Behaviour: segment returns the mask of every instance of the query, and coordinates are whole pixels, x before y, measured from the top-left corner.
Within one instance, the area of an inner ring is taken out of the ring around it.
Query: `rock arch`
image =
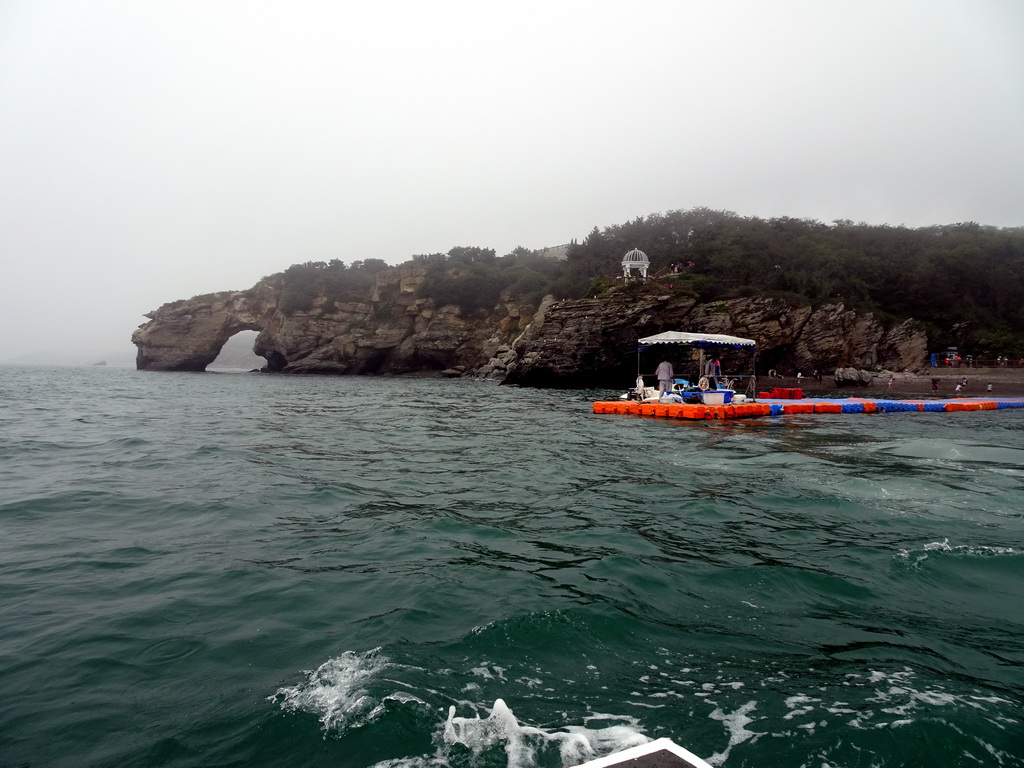
[[[138,347],[136,367],[140,370],[175,371],[203,371],[214,361],[229,338],[240,331],[253,330],[262,333],[270,327],[276,308],[276,300],[271,303],[262,301],[246,292],[222,292],[167,304],[145,316],[151,319],[133,332],[132,341]],[[261,354],[258,342],[256,354]]]

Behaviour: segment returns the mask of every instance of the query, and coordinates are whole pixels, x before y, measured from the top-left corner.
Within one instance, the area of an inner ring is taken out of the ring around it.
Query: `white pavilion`
[[[623,275],[626,279],[630,278],[632,269],[639,269],[642,278],[646,279],[650,261],[647,255],[641,250],[635,248],[625,254],[622,260]]]

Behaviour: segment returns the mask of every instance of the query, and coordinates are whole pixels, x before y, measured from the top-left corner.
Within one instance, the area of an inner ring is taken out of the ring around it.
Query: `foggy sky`
[[[519,244],[533,249],[583,238],[591,230],[659,211],[705,206],[751,216],[780,216],[921,226],[970,220],[998,226],[1024,226],[1024,4],[1015,0],[793,1],[580,0],[387,2],[220,0],[0,0],[0,360],[23,359],[35,352],[70,363],[135,354],[129,337],[148,312],[169,301],[218,290],[241,289],[296,262],[377,258],[393,263],[458,245],[492,247],[500,257]]]

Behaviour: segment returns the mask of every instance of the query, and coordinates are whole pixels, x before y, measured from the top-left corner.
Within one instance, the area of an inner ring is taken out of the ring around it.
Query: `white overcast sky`
[[[703,206],[761,217],[785,216],[918,226],[972,220],[998,226],[1024,226],[1024,3],[1017,0],[704,0],[389,1],[303,0],[0,0],[0,360],[25,360],[39,353],[68,362],[134,355],[129,335],[159,304],[207,292],[247,288],[264,276],[305,260],[381,258],[390,263],[460,245],[492,246],[500,256],[519,244],[534,249],[584,237],[591,230],[660,211]]]

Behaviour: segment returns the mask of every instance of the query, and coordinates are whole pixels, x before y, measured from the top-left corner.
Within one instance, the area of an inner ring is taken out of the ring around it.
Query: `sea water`
[[[841,766],[1024,765],[1024,411],[804,416],[717,422],[666,421],[591,413],[591,402],[618,392],[524,390],[468,381],[137,372],[129,369],[0,367],[0,766],[329,766],[395,768],[559,768],[665,735],[719,766]]]

